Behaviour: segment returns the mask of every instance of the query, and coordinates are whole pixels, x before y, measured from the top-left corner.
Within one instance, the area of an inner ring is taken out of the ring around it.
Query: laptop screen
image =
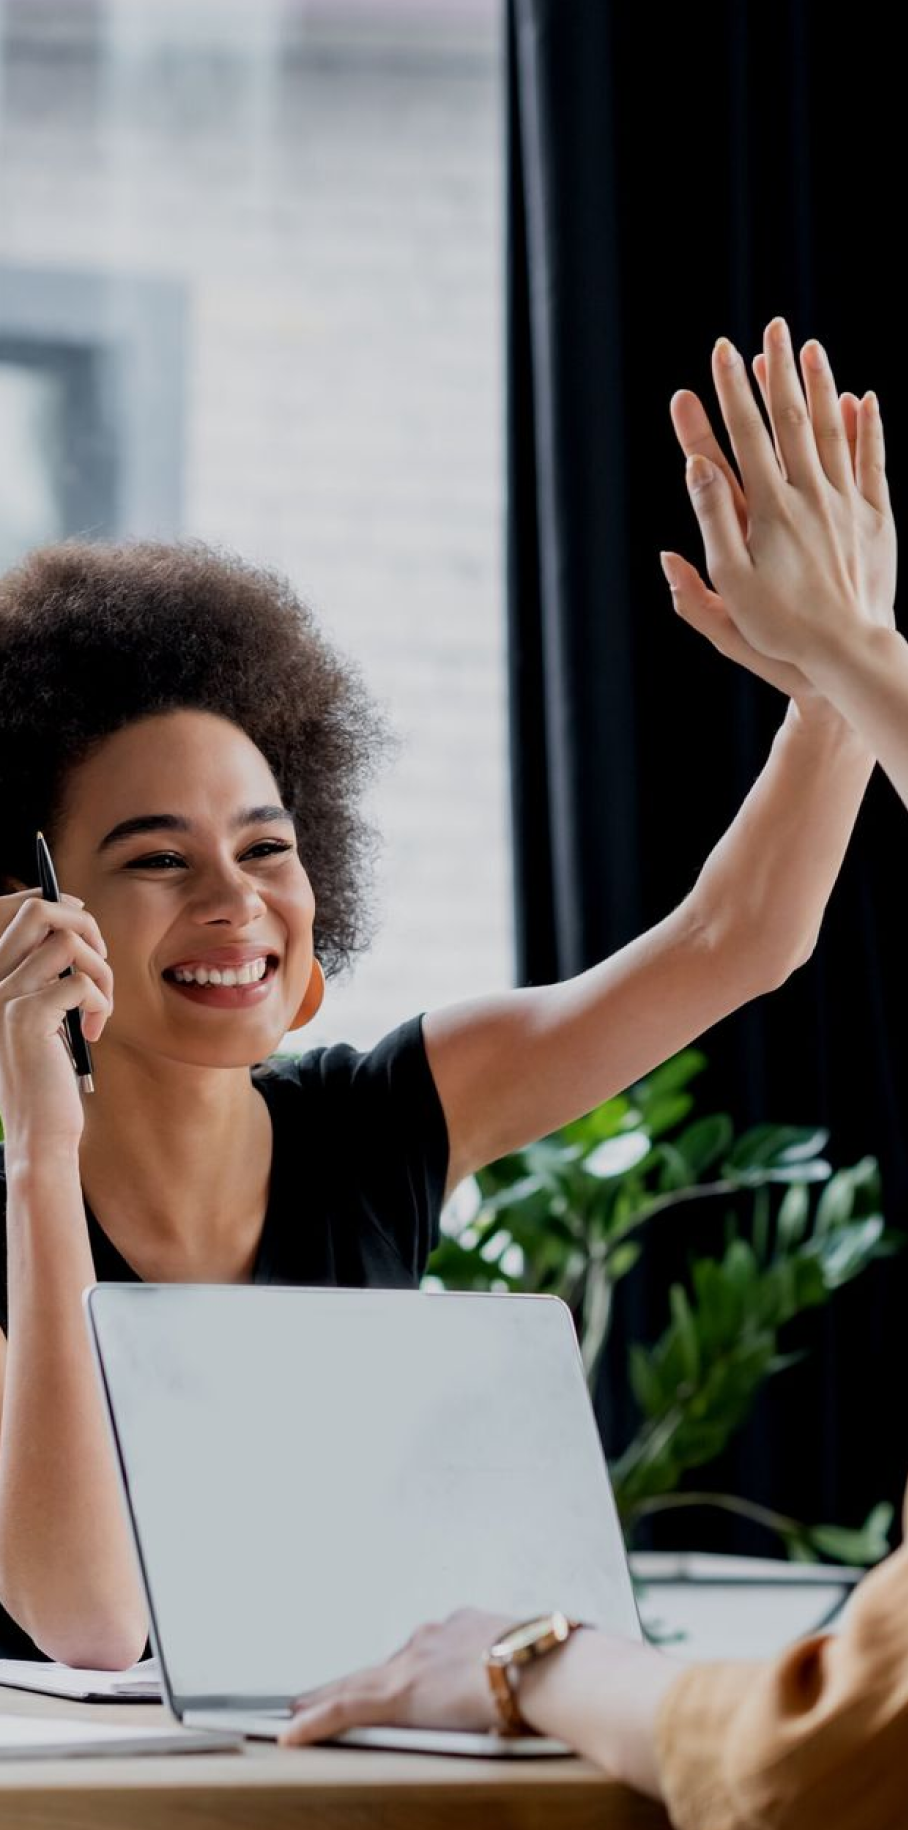
[[[152,1614],[156,1643],[175,1703],[189,1705],[276,1703],[392,1653],[420,1623],[470,1605],[523,1618],[558,1607],[585,1621],[638,1639],[640,1629],[609,1484],[568,1310],[554,1298],[252,1287],[104,1284],[87,1293],[88,1305]]]

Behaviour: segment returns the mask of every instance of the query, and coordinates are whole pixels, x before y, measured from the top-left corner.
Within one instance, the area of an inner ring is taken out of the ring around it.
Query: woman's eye
[[[261,841],[249,849],[242,855],[246,858],[263,857],[291,852],[297,848],[289,841]]]
[[[135,870],[159,870],[163,871],[188,868],[186,859],[179,854],[171,852],[159,852],[130,860],[125,868]],[[295,851],[296,847],[291,841],[259,841],[242,854],[242,860],[252,860]]]
[[[165,852],[141,857],[136,859],[130,860],[126,867],[128,869],[162,869],[185,868],[185,860],[178,854]]]

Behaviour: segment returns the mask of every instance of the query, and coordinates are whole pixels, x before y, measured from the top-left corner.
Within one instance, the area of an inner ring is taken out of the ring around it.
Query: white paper
[[[77,1700],[161,1700],[160,1674],[156,1658],[148,1658],[125,1670],[116,1671],[73,1668],[57,1663],[32,1660],[0,1659],[0,1685]]]
[[[213,1734],[194,1733],[171,1726],[159,1728],[123,1727],[64,1718],[0,1714],[0,1759],[69,1756],[127,1755],[177,1752],[230,1751],[240,1744],[230,1737]]]

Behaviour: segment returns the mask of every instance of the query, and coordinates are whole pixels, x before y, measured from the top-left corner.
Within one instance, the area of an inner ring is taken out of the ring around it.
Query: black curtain
[[[830,352],[841,387],[878,390],[889,435],[891,481],[897,521],[905,498],[902,260],[903,80],[890,17],[871,7],[841,14],[807,1],[644,8],[602,0],[508,0],[509,159],[508,262],[510,676],[518,962],[522,983],[573,975],[621,946],[678,902],[762,767],[785,701],[722,658],[673,615],[657,559],[662,546],[701,559],[667,407],[673,390],[690,385],[710,400],[709,355],[715,336],[726,332],[748,357],[759,349],[763,324],[784,312],[797,341],[818,334]],[[828,1125],[836,1166],[879,1156],[889,1225],[906,1229],[908,1162],[903,1121],[908,1087],[907,813],[877,771],[812,960],[777,993],[738,1013],[703,1037],[711,1069],[697,1085],[700,1109],[728,1110],[740,1127],[763,1120]],[[901,1360],[908,1254],[868,1272],[804,1331],[811,1358],[779,1379],[714,1480],[808,1520],[857,1523],[877,1498],[899,1499],[908,1466]],[[701,1237],[695,1220],[647,1254],[622,1294],[600,1401],[607,1446],[619,1446],[634,1421],[622,1371],[628,1338],[653,1338],[666,1323],[667,1281]],[[660,1537],[766,1550],[745,1531],[675,1514]]]

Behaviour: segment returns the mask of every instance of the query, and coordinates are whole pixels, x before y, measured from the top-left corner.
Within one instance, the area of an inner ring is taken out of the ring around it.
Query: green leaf
[[[816,1156],[828,1140],[828,1131],[812,1128],[761,1124],[747,1130],[736,1142],[726,1160],[727,1166],[740,1169],[805,1162]]]
[[[654,1161],[658,1161],[659,1171],[657,1179],[657,1189],[660,1194],[669,1193],[688,1188],[696,1179],[691,1173],[687,1160],[678,1150],[674,1141],[664,1141],[656,1147],[653,1153]]]
[[[811,1243],[791,1262],[794,1287],[794,1304],[792,1313],[822,1305],[827,1300],[830,1293],[821,1263],[817,1257],[811,1253]]]
[[[728,1178],[736,1180],[742,1187],[756,1187],[766,1184],[810,1184],[825,1181],[832,1173],[830,1164],[821,1158],[808,1162],[800,1162],[796,1164],[775,1163],[738,1169],[727,1163],[723,1169]]]
[[[841,1170],[831,1178],[818,1203],[814,1228],[815,1234],[831,1230],[852,1218],[855,1207],[862,1198],[874,1209],[879,1206],[880,1184],[878,1163],[874,1157],[867,1156],[850,1169]]]
[[[829,1141],[829,1133],[827,1129],[813,1128],[785,1127],[791,1140],[781,1149],[780,1160],[789,1163],[794,1163],[811,1159],[818,1155]]]
[[[444,1237],[428,1260],[427,1275],[440,1278],[446,1288],[468,1290],[489,1290],[499,1274],[495,1268],[482,1260],[478,1253],[466,1249],[456,1240]]]
[[[642,1080],[634,1084],[630,1095],[642,1104],[647,1098],[662,1096],[682,1088],[686,1089],[691,1079],[702,1072],[708,1064],[706,1056],[697,1049],[689,1048],[680,1051],[654,1069]]]
[[[693,1105],[692,1096],[681,1092],[666,1092],[655,1099],[646,1102],[642,1111],[645,1125],[654,1139],[672,1130],[688,1115]]]
[[[724,1274],[739,1292],[743,1294],[749,1293],[758,1275],[759,1269],[754,1252],[748,1242],[740,1238],[734,1238],[726,1251],[722,1266]]]
[[[727,1153],[733,1141],[734,1132],[731,1118],[725,1114],[715,1114],[698,1119],[684,1129],[674,1141],[674,1147],[687,1162],[690,1182],[698,1181],[711,1166]]]
[[[786,1547],[787,1554],[790,1561],[810,1564],[817,1562],[817,1555],[809,1535],[803,1530],[780,1532]]]
[[[627,1241],[617,1246],[607,1254],[605,1262],[612,1282],[616,1282],[629,1273],[641,1257],[642,1247],[635,1242]]]
[[[551,1191],[536,1173],[523,1175],[519,1181],[505,1184],[488,1197],[484,1197],[482,1212],[489,1214],[503,1214],[511,1207],[525,1211],[529,1202],[538,1197],[547,1202]]]
[[[662,1410],[664,1402],[663,1390],[657,1369],[649,1353],[640,1345],[631,1345],[628,1357],[629,1377],[633,1394],[642,1412],[646,1415],[656,1415]]]
[[[823,1556],[854,1565],[869,1565],[880,1561],[888,1555],[890,1547],[888,1537],[893,1515],[893,1507],[882,1502],[872,1510],[863,1527],[854,1529],[823,1525],[810,1528],[810,1542]]]
[[[651,1145],[647,1132],[637,1131],[623,1132],[599,1143],[593,1151],[585,1157],[583,1165],[586,1174],[598,1179],[612,1178],[626,1175],[650,1154]]]
[[[515,1152],[510,1155],[499,1159],[478,1169],[475,1173],[475,1179],[483,1199],[491,1198],[505,1187],[513,1185],[523,1179],[526,1173],[526,1167],[522,1152]]]
[[[576,1145],[586,1152],[599,1143],[620,1133],[629,1120],[636,1126],[639,1122],[639,1114],[631,1106],[625,1095],[618,1095],[551,1135],[552,1141],[562,1141],[568,1145]]]
[[[884,1229],[882,1215],[876,1214],[849,1225],[839,1226],[834,1232],[827,1232],[809,1241],[804,1254],[812,1253],[821,1267],[825,1285],[831,1292],[857,1276],[874,1257]]]
[[[719,1349],[734,1343],[742,1318],[742,1304],[739,1290],[734,1280],[725,1276],[720,1266],[715,1260],[704,1258],[694,1262],[691,1273],[697,1307],[698,1321],[704,1352],[712,1357]]]
[[[686,1292],[680,1284],[672,1284],[670,1291],[670,1307],[682,1362],[685,1380],[692,1384],[697,1381],[700,1371],[700,1349],[695,1321]]]
[[[810,1199],[807,1186],[801,1181],[789,1187],[780,1205],[777,1218],[776,1235],[777,1250],[788,1252],[802,1241],[808,1231],[810,1218]]]
[[[761,1265],[765,1264],[768,1256],[769,1232],[771,1209],[771,1198],[769,1188],[763,1185],[754,1192],[751,1231],[751,1241],[755,1255]]]

